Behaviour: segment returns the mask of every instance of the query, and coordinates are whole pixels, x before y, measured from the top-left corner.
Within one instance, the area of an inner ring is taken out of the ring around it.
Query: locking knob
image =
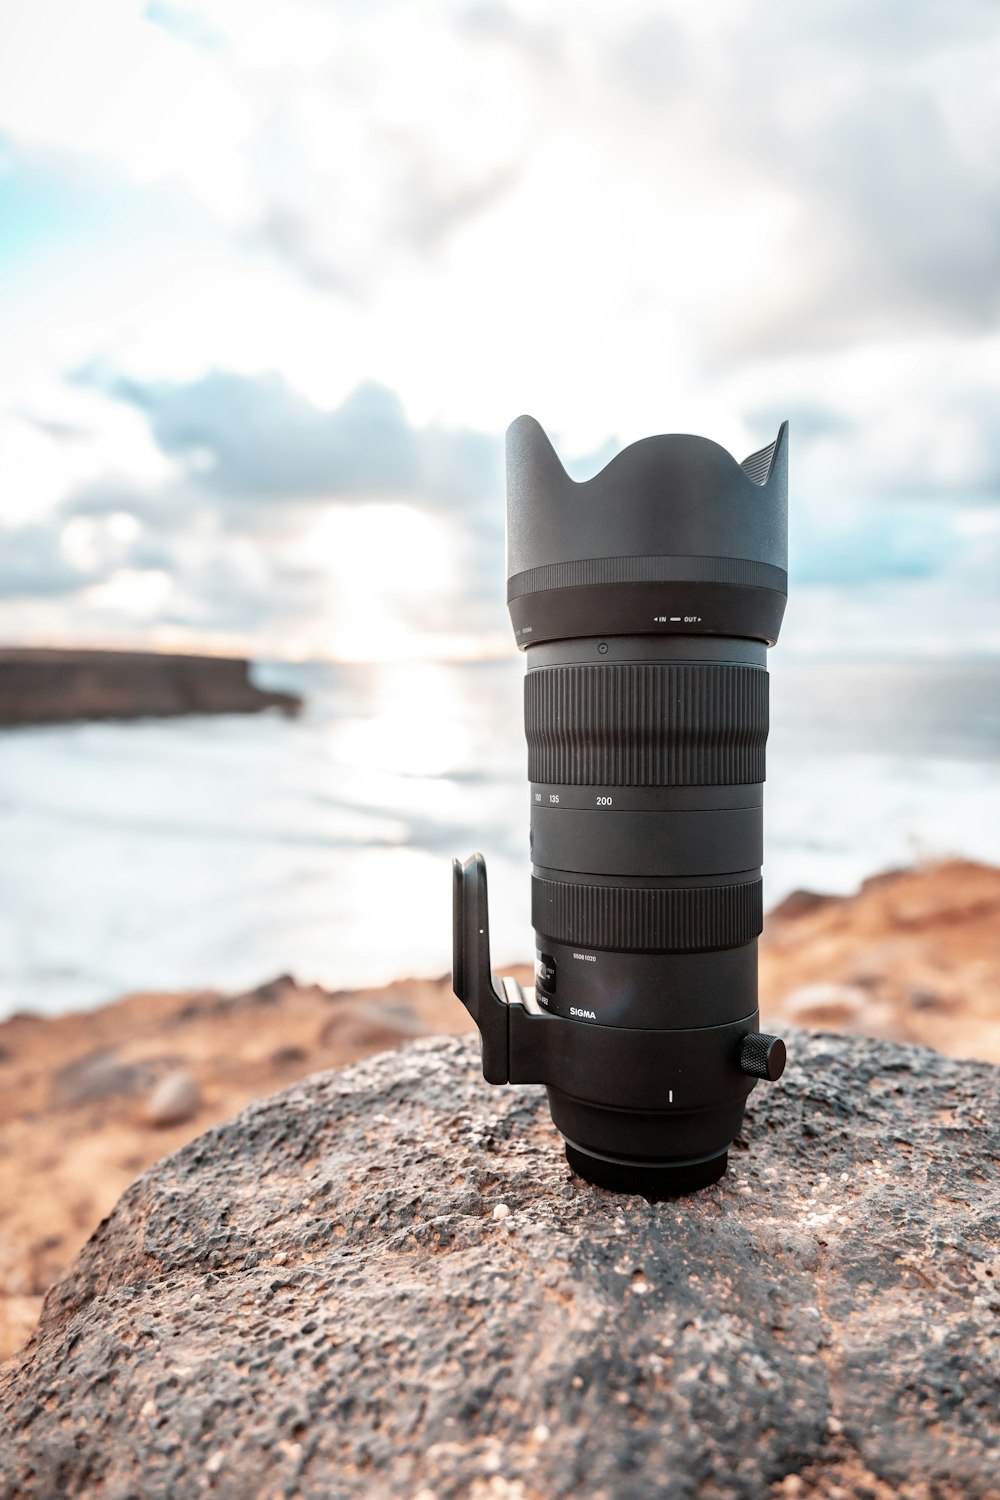
[[[786,1050],[784,1042],[777,1036],[759,1033],[748,1033],[741,1040],[739,1056],[739,1067],[744,1073],[756,1078],[773,1082],[780,1078],[784,1070],[786,1061]]]

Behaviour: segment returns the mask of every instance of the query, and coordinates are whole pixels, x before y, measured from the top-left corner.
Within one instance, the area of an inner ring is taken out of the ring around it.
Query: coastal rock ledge
[[[86,720],[118,720],[198,714],[244,714],[276,709],[294,716],[303,705],[295,694],[262,690],[251,679],[249,662],[243,659],[154,652],[0,647],[0,727],[64,723]]]
[[[583,1185],[569,1173],[539,1089],[491,1089],[480,1078],[472,1039],[431,1039],[307,1081],[251,1107],[152,1168],[133,1184],[47,1299],[37,1334],[0,1375],[0,1493],[6,1496],[406,1497],[410,1500],[802,1496],[968,1500],[1000,1494],[996,1382],[997,1068],[885,1042],[799,1031],[790,1037],[790,1064],[780,1086],[757,1089],[726,1179],[699,1195],[654,1206]]]

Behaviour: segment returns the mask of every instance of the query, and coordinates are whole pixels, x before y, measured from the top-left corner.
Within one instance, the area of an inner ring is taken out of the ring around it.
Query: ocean
[[[415,974],[440,974],[450,967],[451,856],[483,850],[490,874],[492,946],[495,966],[530,958],[528,806],[521,714],[522,660],[510,658],[475,664],[306,665],[262,664],[254,670],[261,686],[292,687],[307,699],[298,721],[275,715],[91,724],[0,731],[0,1017],[20,1010],[48,1014],[92,1006],[135,990],[250,987],[283,972],[339,989]],[[1000,661],[816,665],[782,661],[779,651],[770,662],[772,718],[765,804],[765,900],[771,906],[795,887],[846,893],[871,873],[921,858],[953,854],[1000,862]]]

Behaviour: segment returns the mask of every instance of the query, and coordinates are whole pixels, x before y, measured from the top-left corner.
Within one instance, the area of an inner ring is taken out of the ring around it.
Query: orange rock
[[[921,1043],[948,1054],[1000,1062],[1000,869],[957,859],[872,877],[855,896],[828,900],[802,899],[783,903],[766,919],[760,969],[761,1022],[773,1031],[785,1020]]]

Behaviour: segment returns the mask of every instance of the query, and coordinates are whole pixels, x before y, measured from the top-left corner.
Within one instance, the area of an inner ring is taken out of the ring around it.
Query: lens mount
[[[588,1152],[566,1139],[565,1148],[567,1160],[573,1172],[592,1185],[615,1192],[641,1196],[653,1202],[698,1191],[719,1181],[725,1173],[728,1161],[728,1151],[694,1162],[663,1162],[622,1161]]]

